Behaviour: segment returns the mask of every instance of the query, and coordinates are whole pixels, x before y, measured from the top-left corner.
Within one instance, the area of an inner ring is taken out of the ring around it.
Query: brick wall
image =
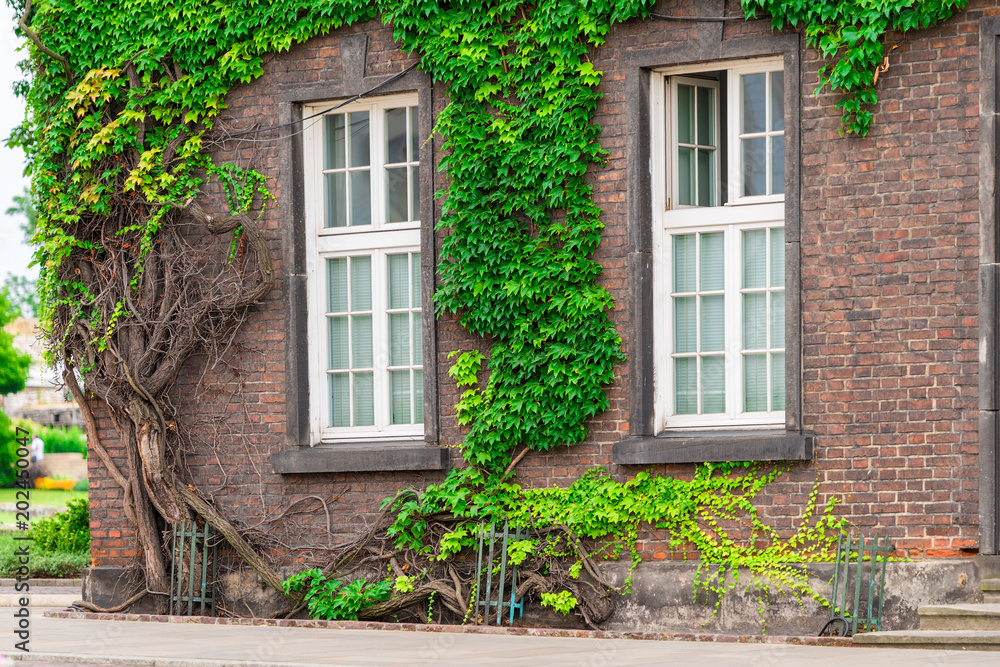
[[[974,2],[945,25],[909,35],[889,58],[889,70],[879,78],[880,101],[870,136],[840,138],[836,94],[813,94],[820,60],[802,45],[801,127],[802,369],[804,430],[815,435],[815,460],[794,465],[759,498],[765,515],[779,528],[790,528],[818,479],[822,498],[834,495],[842,500],[837,511],[862,528],[888,534],[908,557],[953,557],[977,546],[977,336],[979,19],[986,3]],[[274,132],[221,145],[214,158],[251,166],[266,174],[278,204],[265,212],[264,225],[278,277],[277,287],[252,314],[218,364],[194,358],[169,394],[187,434],[179,464],[228,517],[280,540],[271,546],[305,548],[302,558],[352,533],[376,510],[381,499],[406,486],[422,486],[441,479],[444,473],[360,473],[275,476],[269,456],[287,447],[286,397],[286,313],[288,257],[282,246],[281,225],[294,224],[278,177],[284,170]],[[625,102],[629,52],[705,38],[712,26],[649,21],[617,25],[592,60],[605,73],[597,118],[609,161],[589,174],[606,228],[596,257],[604,267],[601,283],[617,302],[611,316],[630,354],[637,317],[628,307]],[[312,83],[340,66],[340,39],[347,34],[368,34],[367,76],[396,74],[412,62],[391,40],[391,31],[375,22],[338,31],[268,60],[263,77],[232,92],[222,121],[236,131],[280,122],[276,93]],[[527,456],[517,470],[521,484],[565,485],[598,464],[623,480],[639,469],[611,464],[612,445],[629,436],[628,364],[620,364],[608,392],[610,409],[589,423],[590,437],[580,446]],[[93,553],[96,565],[125,565],[134,553],[134,542],[121,508],[121,494],[92,455],[90,459]],[[441,445],[457,446],[463,436],[453,417],[458,391],[447,376],[449,350],[488,349],[488,342],[471,339],[450,314],[438,320],[438,373]],[[725,25],[723,39],[770,34],[765,20]],[[651,533],[640,545],[649,559],[676,557],[665,546],[665,535]],[[122,456],[108,421],[101,419],[105,443],[114,456]],[[691,14],[694,2],[679,2],[659,10]],[[667,474],[690,476],[693,466],[659,466]],[[446,102],[443,87],[435,89],[435,114]]]

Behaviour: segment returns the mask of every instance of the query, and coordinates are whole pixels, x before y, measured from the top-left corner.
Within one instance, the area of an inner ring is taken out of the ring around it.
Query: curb
[[[82,590],[82,579],[59,579],[39,578],[41,579],[32,578],[27,581],[30,587],[73,587]],[[19,581],[13,578],[2,578],[0,581],[0,588],[14,587]]]
[[[61,594],[55,593],[33,594],[29,592],[17,594],[0,594],[0,608],[12,608],[21,606],[20,601],[23,597],[29,600],[28,608],[47,607],[67,607],[72,605],[76,601],[81,599],[80,595],[76,593],[67,593]]]
[[[237,626],[311,628],[323,629],[397,631],[442,633],[604,639],[621,639],[651,641],[683,641],[758,644],[778,644],[812,646],[832,646],[847,647],[854,646],[850,638],[839,637],[732,635],[704,633],[603,631],[589,630],[485,626],[471,626],[353,621],[331,621],[299,619],[228,618],[193,616],[173,616],[144,614],[100,613],[61,611],[46,611],[43,617],[65,619],[121,621]]]
[[[123,665],[133,667],[330,667],[329,663],[324,664],[295,662],[297,663],[196,659],[159,657],[117,656],[108,656],[80,654],[41,653],[31,652],[29,653],[18,653],[0,657],[0,665],[8,664],[2,660],[31,663],[35,662],[65,664],[90,664]]]

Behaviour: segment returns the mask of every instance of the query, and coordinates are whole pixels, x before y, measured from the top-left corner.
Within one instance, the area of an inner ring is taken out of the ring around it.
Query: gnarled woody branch
[[[72,86],[74,79],[72,71],[67,58],[56,53],[44,45],[41,41],[37,33],[30,29],[27,24],[27,21],[31,11],[32,0],[27,0],[24,10],[19,20],[18,26],[39,50],[59,62],[63,69],[66,75],[68,85]]]

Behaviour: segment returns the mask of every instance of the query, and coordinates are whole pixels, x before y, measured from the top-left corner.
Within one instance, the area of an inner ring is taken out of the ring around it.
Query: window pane
[[[341,172],[337,173],[324,174],[325,188],[325,213],[324,228],[347,226],[347,211],[346,174]]]
[[[766,128],[766,76],[763,72],[757,74],[741,75],[741,133],[765,132]]]
[[[391,424],[407,424],[411,423],[410,378],[411,374],[409,370],[403,370],[401,371],[390,371],[391,419]]]
[[[725,412],[725,362],[723,356],[702,357],[702,413],[714,414]]]
[[[325,140],[324,151],[324,169],[341,169],[345,167],[346,144],[345,139],[345,118],[342,114],[324,116],[324,136]]]
[[[784,135],[770,137],[771,147],[771,194],[780,194],[784,192]]]
[[[411,254],[411,271],[412,279],[411,283],[412,289],[412,303],[414,308],[420,308],[422,303],[421,284],[421,273],[422,269],[421,262],[421,254],[418,252]]]
[[[674,299],[674,352],[679,353],[696,352],[696,312],[695,297],[679,297]]]
[[[770,73],[771,89],[771,108],[770,112],[771,124],[770,129],[776,131],[781,131],[784,129],[783,108],[784,95],[783,84],[783,72],[779,72]]]
[[[411,208],[409,220],[417,220],[420,218],[419,197],[419,166],[410,166],[410,180],[409,184],[410,190],[410,204]]]
[[[418,369],[413,371],[414,379],[414,423],[423,423],[424,419],[424,402],[423,379],[423,371]]]
[[[745,231],[742,236],[743,242],[742,254],[743,268],[743,288],[762,288],[766,286],[766,259],[765,230],[757,230]]]
[[[673,236],[674,292],[691,292],[696,291],[696,236],[691,234]]]
[[[744,366],[744,412],[760,412],[767,411],[767,354],[757,354],[755,355],[747,355],[743,356]]]
[[[767,329],[766,292],[743,294],[743,350],[767,349]]]
[[[785,297],[784,292],[771,292],[771,339],[770,344],[771,348],[784,348],[785,344]]]
[[[694,205],[695,201],[694,188],[695,184],[694,161],[694,153],[695,149],[686,147],[678,147],[678,201],[680,205]]]
[[[419,143],[418,120],[418,111],[417,107],[409,107],[410,125],[410,152],[409,157],[410,161],[419,161]]]
[[[693,126],[695,117],[694,108],[694,88],[689,85],[680,84],[677,88],[678,134],[678,143],[694,143],[694,139],[695,135]]]
[[[418,366],[422,365],[423,342],[422,321],[422,311],[414,311],[411,320],[412,320],[413,360],[413,365]]]
[[[357,368],[365,369],[373,367],[373,348],[372,315],[357,315],[351,317],[352,353],[352,368]]]
[[[697,358],[679,358],[674,360],[675,376],[675,414],[697,414]]]
[[[354,112],[349,114],[350,118],[350,167],[370,166],[370,144],[369,113],[365,112]]]
[[[389,223],[408,221],[407,203],[408,199],[407,186],[407,167],[398,167],[386,169],[387,217]]]
[[[328,317],[328,338],[329,342],[328,369],[332,370],[349,368],[348,360],[349,354],[348,316]]]
[[[772,394],[772,403],[771,410],[778,411],[785,409],[785,357],[784,353],[776,353],[771,355],[771,372]]]
[[[372,309],[371,286],[371,256],[351,257],[351,311],[364,311]]]
[[[332,313],[348,311],[348,299],[347,258],[342,258],[326,260],[328,282],[327,287],[328,300],[327,311]]]
[[[388,314],[389,338],[389,366],[401,366],[410,364],[410,316],[408,312]]]
[[[766,178],[767,172],[766,155],[767,137],[758,137],[754,138],[741,140],[742,169],[742,196],[754,196],[767,194],[766,189]]]
[[[373,373],[352,373],[354,389],[354,426],[369,426],[374,425],[374,398],[373,377]]]
[[[347,427],[351,426],[350,419],[350,409],[349,374],[345,373],[329,375],[330,407],[330,425],[334,427]]]
[[[770,228],[770,259],[771,263],[770,278],[770,287],[783,287],[785,279],[784,270],[785,263],[784,252],[784,229],[780,228]]]
[[[388,269],[388,300],[390,309],[409,308],[409,256],[405,254],[387,255]]]
[[[370,171],[350,171],[351,199],[351,226],[371,225],[371,196]]]
[[[724,289],[724,235],[721,231],[716,233],[706,234],[700,234],[700,290],[705,291],[720,290]]]
[[[724,295],[719,295],[701,296],[701,351],[722,351],[724,347],[725,334],[724,329]]]
[[[697,87],[697,144],[704,146],[714,146],[714,116],[715,118],[714,104],[715,90],[711,88]]]
[[[715,151],[703,149],[698,149],[698,206],[714,206],[714,170],[714,163]]]
[[[398,163],[407,161],[407,108],[385,110],[386,157],[386,164]]]

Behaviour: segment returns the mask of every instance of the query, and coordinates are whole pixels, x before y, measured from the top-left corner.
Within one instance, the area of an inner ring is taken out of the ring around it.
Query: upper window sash
[[[734,206],[784,201],[784,126],[783,61],[750,63],[727,68],[728,99],[727,122],[729,148],[728,205]]]
[[[320,237],[371,233],[379,230],[419,229],[419,138],[417,134],[417,96],[411,94],[357,102],[334,109],[336,102],[307,105],[303,110],[305,117],[330,110],[321,117],[308,121],[303,136],[305,176],[312,196],[307,199],[306,212],[309,233]]]

